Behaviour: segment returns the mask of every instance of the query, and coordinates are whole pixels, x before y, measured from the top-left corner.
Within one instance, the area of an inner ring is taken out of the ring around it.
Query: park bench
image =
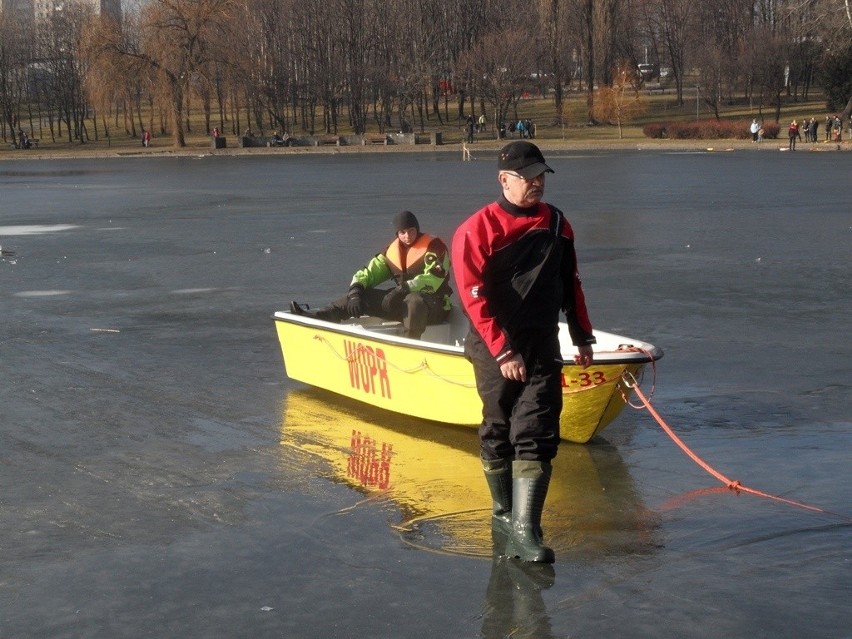
[[[363,135],[363,145],[372,144],[377,144],[388,145],[388,136],[385,134],[373,134],[367,133]]]
[[[324,136],[317,136],[314,140],[314,146],[333,145],[340,146],[340,137],[333,135],[328,135]]]

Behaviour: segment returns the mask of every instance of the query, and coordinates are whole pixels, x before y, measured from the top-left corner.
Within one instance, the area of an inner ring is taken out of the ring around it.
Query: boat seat
[[[403,323],[398,321],[385,321],[374,321],[364,322],[364,327],[370,332],[388,335],[404,336],[405,329]],[[444,322],[436,325],[428,325],[420,339],[423,341],[434,342],[442,344],[448,344],[450,336],[450,323]]]
[[[365,328],[371,332],[394,335],[402,335],[404,331],[404,327],[401,321],[383,321],[380,323],[365,324]]]

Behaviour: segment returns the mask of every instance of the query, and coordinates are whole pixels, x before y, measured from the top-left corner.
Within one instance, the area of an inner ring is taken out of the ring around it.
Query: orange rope
[[[618,347],[618,351],[636,352],[640,352],[646,355],[649,359],[653,371],[651,386],[651,390],[648,397],[648,402],[654,396],[656,385],[656,374],[657,376],[656,361],[657,361],[649,351],[630,345],[622,345]],[[635,409],[640,409],[644,406],[638,406],[631,403],[628,396],[620,389],[622,393],[622,397],[626,404]],[[626,373],[622,373],[622,378],[629,389],[631,386],[627,379],[624,377]],[[634,378],[631,374],[631,378],[635,386],[639,386],[639,381]],[[643,378],[644,368],[640,369],[640,378]]]
[[[635,377],[628,373],[624,373],[623,379],[626,386],[634,391],[643,405],[635,408],[645,408],[654,418],[663,430],[686,455],[711,475],[724,484],[727,489],[737,492],[743,492],[808,510],[838,517],[848,522],[852,522],[852,518],[846,515],[832,512],[815,506],[766,493],[744,485],[738,480],[732,480],[716,470],[698,456],[676,435],[650,403],[649,399],[643,394]]]

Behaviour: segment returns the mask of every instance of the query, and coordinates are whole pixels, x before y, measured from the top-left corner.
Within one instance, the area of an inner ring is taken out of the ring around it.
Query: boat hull
[[[461,344],[429,341],[428,334],[420,341],[380,333],[381,326],[370,329],[358,324],[335,324],[286,313],[276,313],[275,322],[287,373],[290,378],[387,410],[424,419],[451,424],[478,426],[482,418],[482,404],[476,391],[473,368],[464,356]],[[561,437],[571,442],[586,443],[615,418],[623,407],[629,391],[622,378],[626,372],[638,377],[644,364],[662,355],[660,350],[643,342],[642,347],[608,357],[596,353],[596,363],[587,369],[574,365],[572,356],[563,346],[563,357],[567,360],[562,372],[563,406],[561,422]]]

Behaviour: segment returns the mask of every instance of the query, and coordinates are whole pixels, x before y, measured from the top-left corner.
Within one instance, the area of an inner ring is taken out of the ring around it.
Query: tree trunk
[[[591,124],[595,123],[594,112],[594,78],[595,74],[594,35],[594,0],[586,0],[584,7],[584,14],[586,34],[586,38],[587,70],[586,74],[587,92],[586,100],[587,106],[587,121]]]
[[[183,125],[184,109],[184,92],[180,78],[172,76],[169,78],[172,118],[172,124],[173,128],[172,133],[173,142],[176,147],[185,147],[186,144]]]

